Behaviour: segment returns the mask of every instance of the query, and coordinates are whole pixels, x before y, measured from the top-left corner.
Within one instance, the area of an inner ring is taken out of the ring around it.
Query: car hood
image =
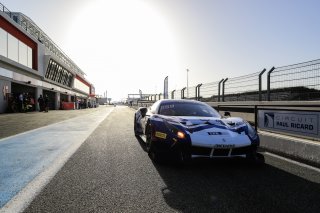
[[[208,117],[185,116],[158,116],[160,117],[168,122],[172,124],[180,125],[187,129],[191,130],[200,126],[207,126],[211,128],[214,127],[225,129],[237,129],[240,127],[248,125],[246,124],[247,122],[241,118],[237,117],[222,118]]]
[[[204,117],[197,117],[175,116],[177,117],[170,116],[166,116],[162,119],[171,124],[183,127],[187,133],[190,137],[192,145],[197,146],[208,147],[212,148],[216,145],[231,145],[234,147],[238,147],[247,146],[251,144],[250,140],[246,133],[248,123],[241,118],[237,117],[222,118]]]

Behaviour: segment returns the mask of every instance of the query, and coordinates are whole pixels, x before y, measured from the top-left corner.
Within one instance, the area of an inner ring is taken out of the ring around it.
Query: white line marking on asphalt
[[[46,168],[23,188],[20,192],[16,195],[4,206],[0,209],[0,213],[23,212],[30,204],[33,200],[51,180],[64,165],[69,159],[77,150],[82,144],[91,134],[99,125],[104,119],[108,117],[110,113],[115,109],[111,107],[111,109],[105,116],[101,121],[97,122],[96,126],[92,129],[91,133],[86,136],[83,140],[75,142],[62,154],[54,160],[54,162]],[[36,130],[32,130],[32,132],[34,131]],[[63,122],[58,122],[61,123]]]
[[[299,166],[304,167],[309,169],[320,173],[320,169],[306,164],[292,160],[278,155],[272,153],[266,152],[264,152],[264,154],[280,159],[294,164]]]

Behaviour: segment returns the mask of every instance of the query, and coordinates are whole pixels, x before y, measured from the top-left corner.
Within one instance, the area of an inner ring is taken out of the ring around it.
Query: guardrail
[[[12,18],[12,14],[11,11],[9,11],[1,2],[0,4],[0,11],[1,11],[5,13],[11,18]]]

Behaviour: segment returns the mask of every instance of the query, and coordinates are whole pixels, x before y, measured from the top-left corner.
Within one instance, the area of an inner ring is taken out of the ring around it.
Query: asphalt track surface
[[[320,175],[319,170],[311,169],[264,153],[266,162],[264,166],[259,168],[253,167],[240,160],[215,160],[199,159],[186,166],[179,166],[169,163],[158,165],[153,163],[144,150],[144,144],[133,135],[133,120],[134,110],[126,107],[116,107],[112,112],[93,132],[33,201],[24,212],[320,212]]]
[[[13,212],[18,212],[26,207],[32,199],[49,181],[64,164],[69,158],[85,140],[110,113],[114,107],[104,107],[99,109],[88,110],[84,113],[79,111],[76,116],[71,119],[65,119],[66,115],[59,116],[56,112],[51,112],[50,115],[55,114],[55,117],[60,117],[61,122],[54,122],[58,120],[50,120],[50,125],[46,125],[38,128],[8,137],[0,139],[0,213],[2,209]],[[47,119],[41,117],[41,113],[28,115],[33,121]],[[20,114],[12,117],[18,117],[23,120]],[[17,125],[21,126],[21,120]],[[14,129],[23,129],[18,127]]]

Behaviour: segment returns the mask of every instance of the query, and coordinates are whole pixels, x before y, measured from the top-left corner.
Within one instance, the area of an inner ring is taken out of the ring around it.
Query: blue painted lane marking
[[[75,143],[83,142],[105,118],[111,110],[106,111],[105,109],[90,114],[47,126],[34,130],[29,131],[18,135],[6,138],[0,140],[0,209],[16,195],[31,181],[60,156],[71,146]]]

